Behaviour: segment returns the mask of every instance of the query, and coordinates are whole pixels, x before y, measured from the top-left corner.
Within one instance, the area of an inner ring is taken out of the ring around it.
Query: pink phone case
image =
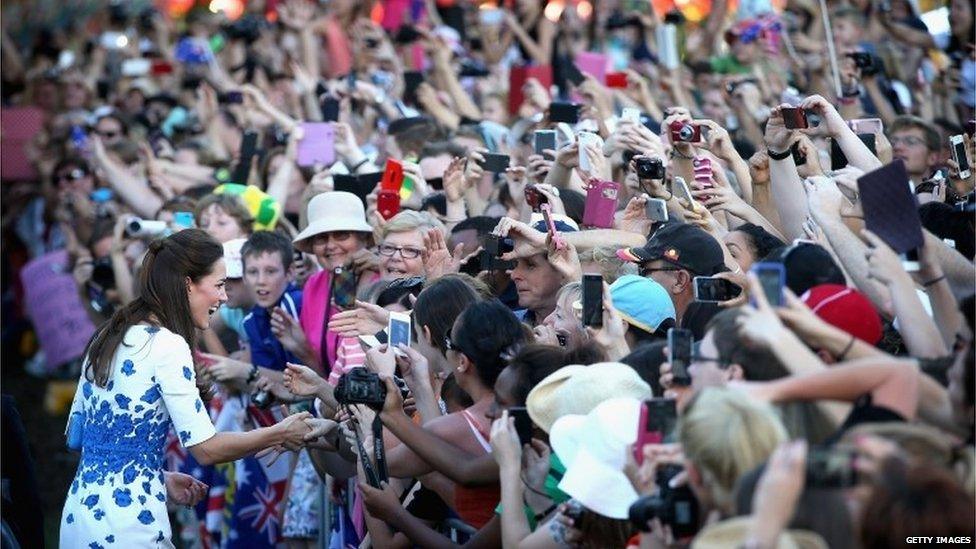
[[[606,54],[583,51],[576,55],[575,62],[581,72],[591,75],[599,82],[603,83],[606,78],[608,64],[609,58]]]
[[[661,444],[663,440],[661,433],[653,432],[648,432],[644,429],[648,422],[649,409],[646,403],[642,403],[638,430],[637,439],[633,447],[634,456],[638,465],[643,464],[644,456],[643,449],[646,444]]]
[[[304,135],[302,139],[298,144],[297,159],[297,165],[304,167],[318,165],[329,166],[335,162],[335,153],[334,142],[335,138],[334,127],[331,123],[303,123]]]
[[[591,227],[602,228],[609,228],[613,227],[614,214],[616,210],[619,184],[609,181],[593,180],[588,189],[585,204],[583,224]]]

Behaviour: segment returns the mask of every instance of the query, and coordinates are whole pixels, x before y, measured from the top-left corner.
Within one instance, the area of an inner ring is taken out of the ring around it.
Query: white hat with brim
[[[589,509],[603,516],[618,519],[627,519],[629,506],[639,497],[628,478],[623,472],[630,446],[636,441],[641,404],[639,400],[631,398],[614,398],[604,402],[585,415],[567,415],[558,419],[551,428],[550,439],[553,450],[566,467],[566,472],[559,484],[559,488]]]
[[[243,277],[243,267],[241,249],[248,239],[238,238],[223,243],[223,254],[226,272],[226,278],[231,279],[238,279]]]
[[[576,365],[568,365],[552,373],[537,384],[530,392],[526,400],[527,411],[534,423],[546,432],[550,432],[553,424],[560,417],[571,414],[585,415],[601,403],[614,397],[627,397],[639,400],[649,399],[653,396],[650,386],[642,380],[634,369],[622,363],[606,362],[588,366]]]
[[[357,196],[351,193],[342,191],[333,191],[319,194],[312,198],[307,207],[308,226],[293,239],[294,247],[302,252],[311,253],[311,237],[328,232],[343,231],[373,233],[373,228],[366,222],[365,209],[363,203]]]

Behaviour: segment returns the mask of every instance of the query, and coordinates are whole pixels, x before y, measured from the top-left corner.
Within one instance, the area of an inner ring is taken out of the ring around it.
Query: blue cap
[[[663,286],[653,280],[635,275],[626,275],[619,278],[610,286],[611,300],[614,307],[625,321],[649,333],[654,333],[665,319],[675,320],[676,316],[674,305],[669,295]]]

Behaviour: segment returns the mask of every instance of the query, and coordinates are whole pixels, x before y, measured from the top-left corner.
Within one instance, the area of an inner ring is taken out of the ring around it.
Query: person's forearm
[[[899,329],[907,349],[912,356],[918,358],[935,358],[947,355],[948,351],[938,329],[926,312],[918,295],[914,284],[907,273],[894,273],[895,282],[889,286],[892,302],[893,312],[899,323]]]
[[[482,198],[477,189],[473,186],[466,190],[464,195],[469,215],[474,216],[480,216],[485,210],[487,206],[486,199]]]
[[[859,290],[867,296],[883,316],[890,319],[892,315],[890,307],[890,293],[887,288],[869,277],[869,268],[865,255],[866,245],[847,229],[843,222],[838,219],[819,216],[816,220],[839,258],[844,269]]]
[[[219,432],[209,439],[196,445],[189,447],[190,452],[197,461],[204,465],[211,465],[219,463],[225,463],[249,456],[263,449],[282,444],[285,440],[276,425],[244,432]]]
[[[279,204],[285,205],[289,194],[290,183],[297,168],[294,161],[286,155],[284,160],[278,169],[267,184],[266,193]]]
[[[867,172],[872,171],[882,166],[881,162],[851,129],[845,126],[839,135],[833,136],[844,153],[850,165]]]
[[[429,381],[423,381],[418,385],[410,388],[414,398],[417,411],[420,415],[421,425],[424,425],[436,418],[441,416],[441,410],[439,406],[432,387]]]
[[[123,251],[112,251],[111,256],[112,266],[116,285],[122,305],[126,305],[135,299],[134,290],[134,285],[132,273],[128,266],[128,264]]]
[[[873,346],[832,325],[823,323],[820,332],[812,337],[808,342],[814,349],[824,349],[838,360],[852,360],[860,358],[889,356],[887,354]]]
[[[961,299],[972,294],[975,273],[973,263],[955,249],[951,248],[940,239],[926,239],[926,245],[933,246],[933,251],[941,269],[949,282],[953,294],[957,299]]]
[[[105,178],[122,200],[140,216],[145,219],[153,218],[162,205],[162,200],[142,181],[133,181],[135,178],[125,170],[117,165],[112,160],[106,159],[100,164],[105,174]]]
[[[596,229],[592,230],[566,233],[561,233],[561,236],[566,242],[575,246],[578,251],[583,251],[602,246],[629,247],[637,247],[642,246],[646,243],[647,237],[633,232],[613,229]]]
[[[784,328],[780,332],[771,346],[771,350],[783,366],[793,375],[800,375],[825,370],[825,365],[819,357],[814,353],[791,331]]]
[[[548,65],[550,61],[551,46],[547,44],[541,44],[536,42],[525,30],[520,24],[510,25],[510,28],[518,41],[538,65]],[[539,20],[541,21],[542,17],[540,14]]]
[[[920,31],[908,26],[895,21],[888,21],[884,28],[897,40],[918,47],[928,49],[938,49],[931,35],[925,31]]]
[[[445,106],[445,105],[436,99],[425,105],[427,112],[440,124],[451,131],[457,130],[460,124],[461,116]]]
[[[315,449],[308,449],[309,455],[319,477],[324,480],[327,476],[333,477],[336,482],[344,482],[351,478],[355,477],[357,472],[357,467],[355,462],[351,462],[343,457],[339,452],[324,451]]]
[[[390,416],[382,415],[384,425],[402,442],[412,451],[435,470],[443,474],[455,482],[465,486],[481,486],[498,481],[498,469],[490,455],[482,456],[474,456],[421,427],[416,425],[403,413]]]
[[[321,108],[316,96],[314,90],[303,92],[302,97],[302,105],[304,113],[304,120],[311,122],[321,122],[323,118]]]
[[[389,520],[389,524],[398,530],[410,540],[415,546],[427,549],[456,549],[462,547],[443,535],[429,527],[422,521],[401,506]],[[373,547],[382,547],[380,544]]]
[[[501,516],[502,528],[502,545],[503,549],[517,548],[519,543],[531,533],[523,505],[523,495],[524,491],[520,475],[520,467],[517,463],[506,466],[500,476],[502,512]]]
[[[770,182],[772,198],[777,210],[781,224],[782,233],[789,240],[805,237],[802,226],[808,214],[808,208],[806,202],[806,194],[798,174],[796,166],[791,155],[782,160],[769,159]]]
[[[918,389],[919,393],[918,406],[918,418],[923,421],[947,432],[962,438],[969,436],[966,428],[959,425],[954,417],[952,401],[947,390],[929,375],[919,371],[919,378]]]
[[[930,285],[927,290],[935,324],[941,334],[943,342],[948,349],[952,347],[958,334],[962,333],[965,325],[965,320],[959,310],[957,303],[947,280],[943,278],[942,280]],[[943,276],[940,272],[929,277],[927,282]]]
[[[444,90],[448,93],[454,102],[457,113],[472,120],[476,120],[480,119],[482,115],[481,111],[463,88],[449,65],[445,67],[439,66],[435,66],[435,71],[439,76],[444,86]]]
[[[863,85],[876,109],[879,117],[882,120],[884,127],[889,127],[897,115],[887,98],[883,93],[880,88],[875,77],[867,77],[863,79]]]
[[[730,169],[734,175],[740,190],[740,195],[746,203],[753,203],[753,194],[752,179],[748,165],[742,157],[733,149],[729,152],[727,160]]]

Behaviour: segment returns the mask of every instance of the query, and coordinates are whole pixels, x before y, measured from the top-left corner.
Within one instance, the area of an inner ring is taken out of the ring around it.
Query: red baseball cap
[[[812,287],[799,298],[817,315],[826,322],[846,332],[863,341],[872,345],[876,344],[882,338],[882,325],[880,317],[868,298],[859,291],[842,285],[832,284],[823,284]]]

